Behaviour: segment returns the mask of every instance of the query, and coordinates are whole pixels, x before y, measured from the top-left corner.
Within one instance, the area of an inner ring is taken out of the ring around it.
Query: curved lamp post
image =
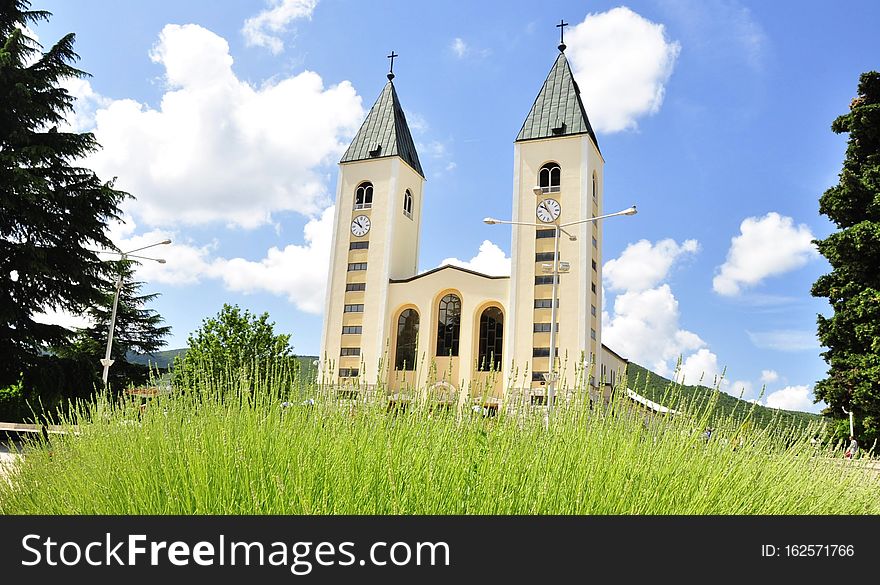
[[[105,388],[107,388],[109,369],[115,360],[110,359],[118,301],[122,285],[122,273],[120,272],[116,282],[115,291],[111,314],[111,319],[108,334],[105,357],[106,358],[99,360],[103,367],[103,372],[102,379]],[[171,239],[166,240],[135,249],[125,252],[109,251],[105,253],[119,254],[122,260],[126,260],[128,257],[155,261],[161,264],[166,262],[164,259],[147,257],[133,254],[133,253],[160,245],[166,245],[171,243]]]
[[[851,410],[848,411],[844,406],[841,407],[844,413],[849,415],[849,419],[850,437],[854,437],[854,430],[853,411]]]
[[[633,215],[637,213],[636,205],[618,212],[583,219],[564,223],[539,223],[501,220],[493,218],[485,218],[483,222],[490,225],[498,224],[519,225],[545,228],[552,225],[554,229],[554,254],[552,268],[553,281],[552,286],[551,314],[549,359],[550,367],[547,398],[548,412],[552,412],[555,393],[555,383],[557,376],[555,369],[556,347],[557,312],[558,298],[557,299],[559,275],[569,269],[560,270],[559,253],[559,240],[560,232],[565,233],[572,240],[576,240],[576,236],[569,233],[563,228],[612,217]],[[538,193],[541,187],[536,187],[534,192]]]

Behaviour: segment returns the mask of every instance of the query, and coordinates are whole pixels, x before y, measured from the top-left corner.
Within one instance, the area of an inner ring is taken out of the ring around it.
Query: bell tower
[[[564,52],[566,45],[561,41],[558,55],[515,141],[514,150],[513,221],[542,224],[538,227],[518,225],[512,226],[512,269],[510,291],[511,320],[506,355],[513,355],[517,367],[530,366],[532,392],[540,395],[546,388],[545,374],[551,372],[550,355],[551,328],[555,326],[556,364],[560,376],[556,384],[557,393],[576,385],[576,366],[582,362],[587,368],[594,361],[592,379],[580,379],[595,387],[601,346],[601,260],[602,224],[589,221],[575,225],[558,235],[559,258],[554,258],[556,246],[554,225],[575,222],[601,215],[603,204],[603,158],[580,96],[580,91]],[[560,273],[556,300],[552,295],[554,275],[550,274],[554,261],[568,263],[568,272]],[[556,324],[551,323],[552,305],[557,304]]]
[[[336,196],[334,226],[320,360],[326,381],[331,364],[335,364],[332,381],[341,383],[361,381],[367,384],[376,384],[379,364],[385,353],[388,288],[390,279],[404,279],[414,276],[417,270],[420,224],[425,180],[416,149],[394,86],[393,61],[397,55],[392,51],[388,80],[357,134],[340,161]]]

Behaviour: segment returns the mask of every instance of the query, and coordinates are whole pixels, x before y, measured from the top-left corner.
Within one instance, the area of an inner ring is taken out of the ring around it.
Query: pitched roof
[[[370,111],[354,139],[340,161],[341,163],[393,156],[399,156],[424,178],[414,143],[392,81],[390,79]]]
[[[598,142],[589,121],[582,102],[578,85],[574,78],[564,53],[560,52],[545,81],[516,139],[518,141],[574,135],[588,133],[598,148]]]
[[[509,279],[511,276],[505,276],[489,275],[455,265],[445,264],[438,267],[405,279],[390,279],[389,283],[407,283],[412,281],[435,273],[442,270],[450,269],[459,271],[480,277],[493,280],[502,279]]]

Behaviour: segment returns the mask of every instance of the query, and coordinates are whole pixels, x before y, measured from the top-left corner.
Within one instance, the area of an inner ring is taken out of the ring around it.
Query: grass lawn
[[[388,410],[387,401],[357,402],[337,399],[335,391],[317,386],[306,386],[313,402],[301,403],[301,383],[294,399],[265,381],[254,390],[225,392],[222,397],[192,390],[155,398],[143,412],[134,404],[110,404],[102,400],[78,408],[68,421],[78,432],[52,438],[51,445],[32,443],[9,482],[0,482],[0,514],[877,514],[880,510],[880,485],[875,475],[842,458],[839,451],[817,450],[809,441],[813,431],[783,425],[764,427],[743,423],[742,416],[714,416],[711,440],[701,436],[714,407],[672,418],[648,419],[629,404],[614,402],[601,408],[576,401],[560,405],[547,425],[543,410],[524,405],[501,408],[497,417],[486,417],[467,408],[443,410],[426,403],[411,402],[405,410]]]

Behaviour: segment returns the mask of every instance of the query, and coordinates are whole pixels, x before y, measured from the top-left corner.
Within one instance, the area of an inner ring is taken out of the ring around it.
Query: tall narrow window
[[[405,215],[412,220],[413,212],[413,197],[409,189],[407,189],[404,194],[403,210]]]
[[[448,294],[441,299],[439,306],[437,343],[436,356],[459,356],[459,343],[461,308],[461,300],[456,295]]]
[[[596,173],[594,172],[592,176],[592,196],[596,201],[598,198],[598,177]]]
[[[362,182],[357,188],[355,192],[355,209],[366,209],[371,208],[373,200],[373,185],[369,182]]]
[[[415,369],[416,352],[420,318],[418,312],[413,309],[406,309],[401,314],[398,320],[396,348],[395,353],[395,370],[402,370],[411,371]]]
[[[542,166],[539,172],[539,185],[541,188],[543,193],[552,193],[560,191],[561,173],[560,165],[551,162]]]
[[[501,368],[502,360],[503,336],[503,315],[500,309],[496,307],[489,307],[483,311],[480,318],[478,364],[478,370],[483,371],[493,370],[498,372]]]

